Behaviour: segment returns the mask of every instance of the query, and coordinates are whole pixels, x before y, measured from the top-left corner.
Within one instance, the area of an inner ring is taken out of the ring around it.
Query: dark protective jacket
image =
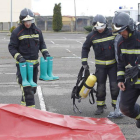
[[[134,31],[133,34],[129,34],[130,37],[126,39],[122,37],[119,39],[118,43],[117,47],[118,45],[118,51],[117,49],[118,55],[118,64],[117,68],[118,66],[117,75],[117,81],[120,82],[124,82],[125,80],[125,76],[124,78],[125,72],[125,67],[130,64],[132,66],[136,66],[139,62],[138,63],[139,59],[138,61],[138,55],[140,55],[140,32],[138,31]],[[138,81],[134,84],[140,84],[140,79],[138,79]]]
[[[43,53],[47,52],[47,50],[43,37],[41,30],[36,27],[33,23],[29,29],[27,28],[22,24],[23,25],[20,25],[12,32],[9,45],[8,44],[9,51],[11,54],[15,59],[20,55],[22,55],[24,59],[29,60],[34,60],[34,61],[38,59],[38,56],[39,50]]]
[[[114,44],[114,40],[115,36],[112,35],[112,33],[111,29],[106,28],[103,33],[99,33],[98,31],[94,31],[90,32],[86,38],[86,40],[83,45],[82,50],[82,64],[83,64],[87,61],[89,50],[90,52],[90,48],[92,45],[95,55],[95,61],[96,67],[107,67],[111,66],[116,63],[115,56]]]

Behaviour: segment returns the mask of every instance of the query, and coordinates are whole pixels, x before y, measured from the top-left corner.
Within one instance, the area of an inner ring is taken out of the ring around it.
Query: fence
[[[80,31],[81,32],[85,31],[84,27],[87,26],[91,26],[92,24],[93,17],[83,16],[77,16],[76,19],[76,21],[63,21],[63,26],[61,30],[61,31],[65,31],[63,32],[67,31],[72,32],[76,30],[76,31]],[[37,16],[39,17],[35,17],[35,23],[39,29],[40,28],[43,31],[53,31],[52,26],[53,17],[51,16]],[[10,29],[10,22],[1,22],[0,25],[0,31],[9,31]],[[107,17],[108,25],[110,27],[111,27],[112,17]],[[18,25],[18,23],[17,22],[13,22],[12,24],[17,27]]]

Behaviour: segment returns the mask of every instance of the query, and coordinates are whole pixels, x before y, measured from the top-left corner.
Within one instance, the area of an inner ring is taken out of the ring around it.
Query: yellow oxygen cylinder
[[[93,87],[95,83],[97,80],[97,79],[95,75],[89,75],[89,76],[86,81],[85,84],[86,85],[89,87]],[[83,85],[83,87],[81,89],[79,95],[80,93],[81,98],[86,98],[91,90],[92,89],[89,89]]]

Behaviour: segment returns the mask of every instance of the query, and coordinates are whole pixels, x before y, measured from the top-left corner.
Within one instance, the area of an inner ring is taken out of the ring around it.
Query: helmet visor
[[[29,25],[32,24],[32,20],[28,21],[24,21],[24,25],[25,24]]]
[[[112,24],[112,29],[113,33],[120,33],[124,31],[127,27],[127,26],[118,27],[114,24]]]
[[[29,21],[34,19],[34,18],[28,15],[21,21]]]
[[[95,29],[97,30],[101,30],[106,28],[106,24],[104,23],[97,22],[94,26]]]

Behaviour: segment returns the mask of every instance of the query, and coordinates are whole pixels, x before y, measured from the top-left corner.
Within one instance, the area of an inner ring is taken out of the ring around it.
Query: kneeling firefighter
[[[96,70],[95,74],[97,78],[97,95],[96,93],[97,101],[97,110],[95,111],[95,115],[99,115],[103,113],[104,112],[106,95],[106,84],[107,76],[109,76],[109,81],[111,94],[112,102],[111,102],[113,107],[115,108],[116,104],[116,101],[119,93],[119,89],[117,85],[117,64],[115,59],[114,40],[115,36],[112,35],[112,31],[108,28],[107,27],[107,22],[105,17],[101,15],[96,15],[93,19],[93,30],[87,35],[86,40],[83,45],[81,54],[82,64],[85,69],[89,69],[87,60],[91,45],[92,46],[95,54],[95,62]]]
[[[136,125],[139,129],[140,127],[140,106],[137,102],[137,101],[140,96],[140,32],[136,30],[136,26],[134,21],[133,20],[127,13],[121,12],[120,13],[116,13],[112,21],[112,25],[113,31],[114,33],[118,33],[122,36],[121,37],[118,42],[117,47],[118,51],[118,63],[117,70],[118,68],[117,77],[118,85],[121,91],[122,91],[120,99],[120,104],[119,104],[121,112],[125,115],[131,118],[133,118],[137,120],[136,123]]]
[[[77,79],[76,86],[75,85],[72,91],[71,97],[73,100],[73,108],[74,112],[75,112],[79,111],[81,114],[81,111],[80,111],[75,103],[75,99],[78,99],[78,102],[82,101],[80,100],[86,98],[89,94],[89,100],[90,104],[94,104],[95,100],[94,102],[94,97],[93,93],[95,92],[96,94],[96,92],[93,87],[94,87],[95,84],[97,80],[96,76],[93,74],[90,75],[90,73],[88,69],[84,69],[83,66],[82,66],[79,72]],[[92,98],[92,102],[90,99],[90,94]]]
[[[50,56],[47,50],[43,37],[41,30],[36,27],[34,23],[34,16],[33,12],[29,9],[24,8],[20,13],[19,19],[21,24],[14,30],[13,31],[10,38],[10,42],[8,46],[9,50],[9,51],[16,61],[17,73],[16,72],[17,80],[18,82],[22,91],[22,95],[21,104],[22,105],[35,108],[35,102],[34,95],[36,92],[37,84],[38,66],[39,66],[38,57],[39,50],[41,51],[44,58],[45,59]]]

